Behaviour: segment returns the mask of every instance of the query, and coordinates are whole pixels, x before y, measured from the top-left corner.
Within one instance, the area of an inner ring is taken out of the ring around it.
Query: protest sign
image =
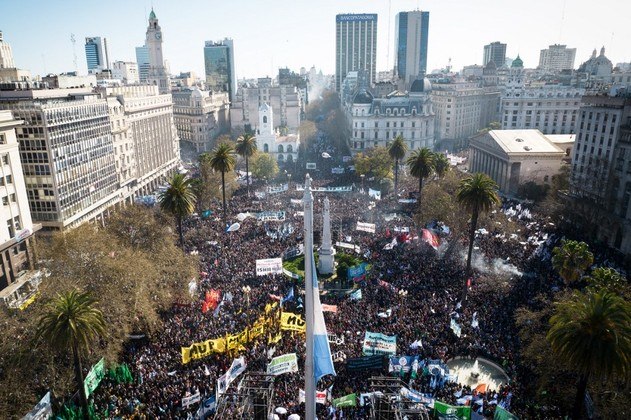
[[[363,231],[370,233],[375,233],[376,231],[376,225],[371,223],[360,222],[358,221],[357,223],[356,230]]]
[[[391,355],[396,354],[396,336],[388,336],[383,334],[366,331],[363,346],[363,354],[367,356],[384,354]]]
[[[260,259],[256,260],[256,276],[262,276],[270,274],[283,274],[282,259],[280,258],[272,258],[270,259]]]
[[[284,373],[297,372],[298,370],[298,366],[297,357],[296,353],[289,353],[273,358],[267,366],[267,374],[275,375],[279,375]]]

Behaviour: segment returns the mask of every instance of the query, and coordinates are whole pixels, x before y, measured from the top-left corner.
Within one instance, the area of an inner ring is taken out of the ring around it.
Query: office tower
[[[112,64],[112,78],[121,80],[125,84],[135,84],[139,83],[139,71],[138,64],[134,62],[129,62],[117,61]]]
[[[149,74],[150,66],[151,68],[149,57],[149,49],[145,46],[140,47],[136,47],[136,58],[138,67],[138,71],[139,81],[143,83],[147,81]]]
[[[234,57],[234,44],[232,39],[227,38],[219,42],[205,41],[204,52],[204,56],[206,83],[208,89],[217,92],[228,92],[230,101],[233,101],[236,94],[236,81]]]
[[[508,45],[496,41],[484,46],[484,50],[483,65],[486,66],[492,60],[495,64],[497,68],[505,66],[506,54],[506,46]]]
[[[1,30],[0,32],[0,69],[9,68],[15,68],[11,46],[3,40],[3,35]]]
[[[336,91],[339,92],[344,79],[350,71],[364,70],[368,71],[370,83],[374,85],[376,76],[377,23],[378,14],[338,14],[336,17],[336,64],[335,81]]]
[[[20,157],[19,147],[15,130],[22,125],[25,121],[15,119],[9,110],[0,110],[0,162],[1,174],[0,179],[2,204],[0,211],[0,291],[11,285],[14,292],[2,294],[2,299],[11,307],[19,307],[19,298],[27,295],[28,284],[27,276],[22,275],[24,270],[32,269],[31,238],[32,234],[42,226],[32,223]]]
[[[146,79],[148,83],[158,86],[160,93],[170,93],[170,82],[165,68],[162,47],[163,35],[155,13],[152,8],[149,18],[149,24],[146,33],[145,47],[148,51],[149,72]],[[137,49],[137,57],[138,55],[138,47]]]
[[[85,49],[88,72],[91,73],[110,68],[109,63],[109,59],[106,38],[96,37],[85,37]]]
[[[429,12],[417,11],[401,12],[397,14],[395,30],[396,36],[396,72],[399,78],[405,81],[406,84],[410,84],[420,76],[425,76],[427,68],[428,33],[429,17]]]
[[[554,44],[549,46],[549,48],[540,50],[539,68],[548,72],[560,72],[560,71],[574,68],[574,63],[576,51],[576,48],[569,48],[565,45]]]

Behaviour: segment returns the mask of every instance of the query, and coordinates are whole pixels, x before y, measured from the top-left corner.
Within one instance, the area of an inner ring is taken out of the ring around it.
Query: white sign
[[[344,242],[336,242],[336,246],[339,247],[353,250],[358,253],[360,252],[360,247],[357,245],[352,244]]]
[[[316,403],[321,404],[325,404],[326,402],[327,395],[327,391],[316,391]],[[305,391],[301,389],[299,391],[299,403],[304,403],[305,401]]]
[[[283,184],[279,186],[270,186],[267,188],[267,192],[270,194],[274,194],[283,192],[288,190],[289,188],[288,184]]]
[[[306,164],[306,169],[316,169],[316,163],[308,162]]]
[[[283,274],[282,259],[280,258],[273,258],[271,259],[262,259],[256,260],[256,276],[262,276],[270,274]]]
[[[381,191],[377,190],[372,190],[374,189],[369,188],[369,196],[370,196],[377,200],[381,200]]]
[[[267,366],[267,374],[275,375],[276,376],[281,374],[294,372],[298,372],[298,366],[297,357],[296,353],[289,353],[273,358]]]
[[[358,220],[356,230],[363,231],[371,233],[375,233],[376,231],[376,225],[371,223],[368,223],[360,222]]]
[[[333,167],[335,168],[331,168],[331,173],[334,174],[343,174],[344,172],[344,168],[340,167]]]
[[[197,403],[201,400],[201,396],[199,392],[197,392],[197,393],[188,397],[186,397],[182,398],[182,408],[186,408],[191,405]]]

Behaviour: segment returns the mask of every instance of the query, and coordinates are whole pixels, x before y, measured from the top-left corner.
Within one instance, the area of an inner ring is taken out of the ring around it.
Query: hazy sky
[[[237,77],[259,77],[277,74],[277,68],[287,66],[296,71],[302,66],[309,68],[313,65],[327,73],[333,74],[335,63],[335,15],[339,13],[378,13],[377,70],[387,70],[394,65],[395,17],[397,12],[419,9],[430,12],[428,70],[444,67],[451,57],[454,70],[469,64],[481,64],[484,44],[494,41],[507,43],[507,56],[514,58],[519,52],[526,67],[537,67],[540,50],[553,43],[561,43],[577,48],[575,67],[586,60],[594,48],[606,47],[606,54],[614,63],[631,61],[631,0],[533,0],[525,1],[503,0],[255,0],[111,0],[105,1],[83,0],[28,1],[0,0],[0,29],[13,49],[16,65],[37,74],[74,71],[71,33],[75,34],[78,68],[81,73],[87,72],[83,41],[86,36],[105,36],[108,40],[110,61],[120,60],[135,61],[135,47],[144,44],[148,15],[153,5],[163,31],[164,55],[173,73],[192,71],[203,77],[203,46],[205,40],[234,39]]]

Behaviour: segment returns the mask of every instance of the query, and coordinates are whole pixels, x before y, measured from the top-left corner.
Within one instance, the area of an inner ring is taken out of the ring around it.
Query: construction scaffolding
[[[226,392],[218,400],[214,419],[238,419],[267,420],[269,416],[273,414],[274,380],[274,376],[261,372],[245,373],[236,390]]]
[[[408,401],[400,396],[400,390],[407,385],[398,378],[382,376],[371,377],[369,381],[372,394],[370,412],[370,420],[410,420],[414,419],[423,420],[429,420],[430,416],[426,407],[417,402]]]

